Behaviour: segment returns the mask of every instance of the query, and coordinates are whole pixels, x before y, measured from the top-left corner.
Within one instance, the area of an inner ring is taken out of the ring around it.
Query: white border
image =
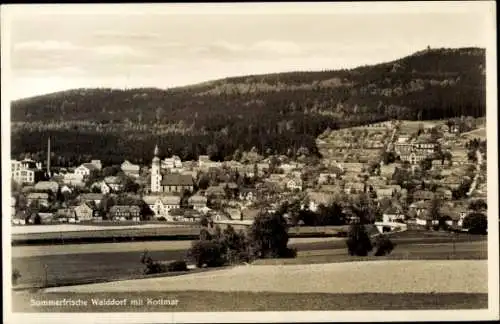
[[[398,320],[408,321],[443,320],[490,320],[499,318],[499,280],[498,201],[497,110],[496,39],[496,14],[494,1],[446,1],[441,2],[404,2],[294,3],[194,4],[147,4],[139,5],[135,4],[53,5],[2,5],[1,10],[1,66],[2,80],[1,84],[2,102],[1,116],[2,120],[2,213],[3,237],[4,319],[5,323],[44,322],[50,323],[103,322],[135,323],[172,321],[196,323],[207,322],[276,322],[389,321]],[[10,17],[21,14],[25,16],[40,11],[40,7],[50,13],[79,14],[85,13],[98,14],[186,14],[273,14],[278,12],[282,14],[357,14],[398,13],[449,12],[456,13],[473,11],[484,15],[485,33],[491,41],[486,50],[487,86],[487,126],[488,148],[487,156],[488,170],[488,209],[489,231],[488,243],[489,309],[477,311],[386,311],[258,312],[180,313],[44,313],[22,314],[11,312],[11,290],[10,273],[11,269],[10,232],[10,103],[9,96]]]

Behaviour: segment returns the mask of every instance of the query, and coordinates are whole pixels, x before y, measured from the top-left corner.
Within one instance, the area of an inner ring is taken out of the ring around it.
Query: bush
[[[296,248],[289,248],[287,247],[285,251],[283,253],[281,257],[284,258],[296,258],[297,254],[297,252]]]
[[[361,256],[367,256],[368,254],[373,248],[370,238],[368,235],[364,226],[360,224],[353,224],[350,228],[348,238],[346,242],[348,250],[349,255],[354,256],[352,255]]]
[[[174,261],[167,264],[166,267],[167,271],[170,272],[175,272],[188,271],[187,265],[185,261],[183,260],[177,260],[179,261]]]
[[[191,249],[188,252],[189,257],[190,257],[195,261],[197,268],[202,268],[203,266],[210,267],[216,267],[224,265],[225,261],[222,254],[222,248],[220,244],[214,241],[204,241],[201,240],[193,242]]]
[[[384,256],[390,254],[394,248],[394,244],[392,242],[387,236],[383,235],[379,236],[375,245],[376,247],[376,251],[374,255],[377,256]]]
[[[156,219],[159,221],[166,221],[166,218],[162,216],[161,216]]]
[[[144,271],[145,274],[152,274],[163,273],[167,271],[167,268],[162,264],[156,261],[155,261],[149,256],[147,251],[146,251],[142,254],[141,259],[141,263],[145,264],[146,265],[146,269]]]
[[[487,234],[487,216],[482,213],[472,213],[468,215],[467,215],[463,221],[462,228],[467,229],[470,234]]]
[[[341,230],[337,232],[334,236],[335,237],[348,237],[348,232],[343,230]]]
[[[20,271],[18,269],[14,269],[12,272],[12,284],[15,285],[17,284],[18,280],[22,277]]]

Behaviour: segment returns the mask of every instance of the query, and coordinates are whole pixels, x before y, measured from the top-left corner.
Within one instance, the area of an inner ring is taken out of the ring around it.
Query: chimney
[[[50,142],[50,136],[48,139],[48,145],[47,162],[47,174],[50,178],[50,159],[51,155]]]

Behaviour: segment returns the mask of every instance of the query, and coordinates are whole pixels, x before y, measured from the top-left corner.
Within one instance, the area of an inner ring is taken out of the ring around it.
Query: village
[[[322,159],[315,159],[302,154],[296,157],[282,156],[263,157],[255,148],[229,161],[211,161],[208,155],[202,155],[195,161],[183,161],[176,155],[164,157],[157,145],[152,155],[151,165],[138,165],[126,160],[120,165],[104,166],[97,158],[72,169],[50,165],[50,159],[45,163],[28,159],[20,161],[12,160],[12,225],[68,223],[145,223],[150,222],[193,223],[205,218],[214,221],[250,224],[261,211],[270,211],[295,204],[309,215],[331,213],[330,206],[338,206],[343,217],[331,217],[327,220],[318,221],[319,216],[306,219],[289,212],[287,220],[291,225],[342,225],[359,221],[359,216],[352,212],[352,206],[365,206],[369,222],[397,222],[429,228],[442,223],[452,228],[460,228],[465,217],[471,212],[486,212],[486,142],[484,132],[484,120],[463,117],[446,121],[418,122],[392,121],[333,131],[327,130],[316,139]],[[48,157],[50,153],[50,137],[48,143]]]

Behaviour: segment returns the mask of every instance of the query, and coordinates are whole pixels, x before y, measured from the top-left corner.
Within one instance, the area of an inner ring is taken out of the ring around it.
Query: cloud
[[[92,34],[96,37],[100,38],[123,39],[135,39],[139,40],[142,39],[147,40],[156,39],[160,38],[160,34],[156,33],[150,33],[144,32],[140,33],[128,32],[124,32],[108,30],[102,30],[94,33]]]
[[[303,47],[293,42],[287,41],[269,40],[265,40],[267,41],[262,41],[255,43],[250,47],[252,51],[269,53],[273,54],[288,55],[299,55],[303,53]]]
[[[123,45],[103,45],[88,49],[95,54],[105,56],[127,56],[142,57],[146,56],[146,53],[135,49],[129,46]]]
[[[22,42],[14,45],[14,50],[38,51],[68,51],[77,50],[81,48],[67,41],[47,40],[42,41],[32,41]]]

